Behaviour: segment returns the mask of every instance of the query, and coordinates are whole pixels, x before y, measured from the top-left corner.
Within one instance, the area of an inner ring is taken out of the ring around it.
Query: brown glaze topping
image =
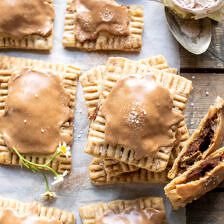
[[[36,34],[42,36],[49,36],[52,32],[54,16],[54,10],[52,6],[44,0],[1,0],[0,3],[1,14],[0,25],[0,33],[1,33],[19,38],[29,35]]]
[[[6,143],[9,148],[15,148],[22,153],[47,154],[54,153],[59,143],[63,142],[70,143],[72,137],[62,136],[60,132],[61,126],[67,121],[71,120],[73,116],[69,106],[70,97],[66,94],[62,84],[62,81],[60,77],[50,73],[46,73],[30,69],[24,69],[13,74],[8,84],[8,96],[6,100],[5,113],[0,118],[0,130]]]
[[[41,218],[35,215],[30,214],[28,215],[23,215],[23,216],[16,214],[17,213],[10,209],[2,209],[4,210],[0,210],[0,223],[3,224],[62,224],[62,222],[60,221],[55,220],[47,218]]]
[[[210,171],[215,168],[218,164],[224,160],[224,155],[213,158],[209,158],[205,160],[205,161],[200,164],[200,167],[199,167],[188,174],[187,179],[186,177],[186,182],[188,182],[198,180],[202,177],[204,177],[206,173]]]
[[[105,138],[106,142],[112,145],[116,145],[119,144],[131,148],[135,151],[136,160],[156,152],[160,147],[173,145],[175,141],[175,135],[172,134],[171,127],[179,122],[183,119],[182,115],[174,111],[172,97],[169,90],[157,83],[153,75],[142,76],[138,75],[131,75],[118,81],[118,82],[109,95],[102,106],[102,111],[106,121]]]
[[[114,35],[121,36],[129,34],[129,24],[128,7],[119,5],[115,0],[76,0],[77,20],[78,23],[77,28],[77,32],[76,39],[81,42],[88,40],[95,40],[100,32],[105,32],[110,33]]]
[[[122,224],[159,224],[163,223],[165,219],[165,215],[164,212],[152,208],[150,209],[144,209],[144,210],[132,208],[132,209],[129,208],[118,214],[116,214],[112,211],[109,211],[107,212],[101,217],[97,220],[96,219],[96,224]]]

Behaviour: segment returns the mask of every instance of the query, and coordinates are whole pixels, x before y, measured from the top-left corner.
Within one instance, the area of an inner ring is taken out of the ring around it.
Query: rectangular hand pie
[[[0,223],[2,224],[23,223],[32,224],[30,223],[43,224],[75,224],[75,218],[73,214],[72,213],[61,210],[54,208],[43,207],[41,204],[35,202],[33,203],[23,203],[19,201],[14,200],[4,199],[0,198]]]
[[[4,56],[0,56],[0,134],[0,164],[14,166],[20,165],[19,157],[10,149],[15,149],[21,153],[28,160],[40,164],[45,164],[48,160],[57,149],[58,145],[65,143],[71,147],[73,136],[73,125],[77,83],[80,71],[79,69],[73,66],[69,65],[52,64],[41,61],[22,58],[17,58]],[[61,154],[54,160],[49,165],[61,174],[66,170],[70,172],[71,166],[71,157]]]
[[[103,0],[99,1],[95,0],[67,0],[67,5],[63,41],[63,45],[66,47],[74,47],[80,49],[89,51],[104,50],[134,51],[132,52],[140,51],[142,46],[142,36],[144,23],[143,16],[143,10],[141,6],[131,5],[133,6],[124,6],[120,5],[114,0]]]
[[[83,88],[84,96],[86,104],[88,109],[88,113],[90,120],[91,120],[96,117],[97,111],[97,106],[99,102],[100,96],[102,94],[103,86],[103,81],[105,77],[106,69],[107,71],[106,65],[101,65],[83,73],[80,77],[80,81]],[[160,56],[155,56],[144,59],[142,59],[138,62],[145,65],[156,69],[165,71],[170,73],[177,74],[177,73],[176,69],[170,68],[164,56],[158,55]],[[137,71],[129,71],[134,73]]]
[[[121,200],[113,201],[106,203],[102,202],[85,206],[80,208],[79,211],[83,224],[94,224],[115,223],[128,223],[143,224],[147,223],[156,224],[163,224],[167,223],[166,219],[165,210],[162,198],[156,197],[148,197],[146,198],[141,198],[133,200]],[[137,219],[140,222],[136,222]]]
[[[172,204],[174,209],[179,209],[177,208],[183,207],[187,204],[199,198],[206,193],[217,187],[224,179],[224,148],[221,148],[208,156],[208,157],[197,162],[185,172],[181,174],[170,182],[165,188],[165,192]]]
[[[191,136],[186,143],[176,159],[173,166],[168,175],[169,178],[172,179],[178,175],[186,171],[189,167],[193,165],[195,161],[206,158],[210,154],[220,147],[223,141],[224,131],[224,100],[219,97],[216,98],[215,104],[210,107],[207,113],[201,121],[198,127]]]
[[[22,49],[45,50],[49,50],[52,48],[53,40],[53,33],[54,13],[54,9],[53,0],[34,0],[30,1],[24,0],[15,0],[11,1],[5,0],[1,0],[0,3],[1,12],[0,27],[0,48],[6,48],[8,49],[13,48]]]
[[[170,113],[165,110],[169,116],[173,116],[173,119],[168,118],[169,122],[176,117],[175,113],[181,114],[185,107],[191,88],[191,81],[188,80],[180,76],[165,72],[156,70],[142,63],[134,62],[124,58],[110,58],[107,63],[102,95],[102,99],[101,101],[102,105],[107,101],[110,105],[113,100],[108,100],[108,97],[115,88],[114,87],[123,85],[122,82],[129,82],[129,78],[133,79],[133,84],[137,82],[146,86],[146,81],[153,82],[157,87],[157,85],[164,90],[164,95],[169,92],[172,93],[173,106],[168,106],[173,112]],[[134,145],[130,145],[127,147],[123,147],[122,144],[108,144],[108,141],[105,141],[105,137],[110,136],[115,136],[114,134],[106,135],[107,128],[106,121],[102,107],[100,107],[95,120],[91,123],[88,140],[88,145],[84,151],[97,157],[114,159],[123,162],[154,172],[161,172],[165,170],[169,160],[172,149],[174,145],[174,142],[166,147],[161,147],[159,151],[153,153],[153,156],[147,156],[143,158],[135,158],[136,151],[133,150]],[[169,133],[169,139],[176,139],[177,129],[178,125],[174,125],[172,130],[172,128],[164,132]],[[131,113],[130,115],[131,121],[135,125],[135,120],[136,112]],[[133,110],[140,110],[141,106],[135,105]],[[136,128],[139,129],[132,134],[139,136],[139,130],[144,130]],[[123,118],[118,122],[119,126],[122,121],[125,126],[126,124]],[[145,119],[146,112],[142,110],[142,117]],[[136,137],[123,139],[134,139],[136,144]],[[137,128],[142,121],[137,121]],[[123,94],[123,96],[130,96],[130,94]],[[156,141],[162,142],[159,139],[153,139]],[[146,149],[151,147],[145,145]],[[160,123],[165,127],[164,122]],[[135,78],[133,74],[138,74]],[[138,143],[144,145],[142,141]],[[154,122],[154,119],[149,119],[153,122]],[[124,130],[122,127],[118,130]],[[131,91],[137,93],[139,91]],[[130,102],[134,102],[132,98]],[[170,100],[166,100],[163,102],[167,102]],[[176,124],[182,120],[181,118]],[[142,125],[146,125],[144,121]],[[157,98],[160,95],[156,94]],[[145,91],[150,90],[146,88]],[[121,107],[124,108],[123,103]],[[155,105],[156,108],[159,105]],[[154,131],[154,128],[150,129]],[[118,132],[114,133],[118,135]],[[126,99],[124,102],[127,103]],[[115,118],[111,119],[114,121]],[[113,113],[118,115],[118,113]],[[152,144],[148,142],[147,144]]]

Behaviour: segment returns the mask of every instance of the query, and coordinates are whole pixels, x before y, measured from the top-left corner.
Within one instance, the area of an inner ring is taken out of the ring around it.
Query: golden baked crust
[[[96,185],[116,184],[135,183],[150,183],[154,184],[167,183],[168,179],[167,174],[170,167],[172,167],[174,161],[180,151],[187,140],[189,136],[188,130],[185,122],[183,121],[180,125],[180,136],[179,143],[173,148],[168,165],[165,171],[158,173],[148,171],[125,163],[110,159],[105,159],[105,160],[98,158],[94,158],[89,168],[89,175],[92,183]]]
[[[219,185],[224,179],[224,148],[222,148],[209,155],[207,158],[197,162],[185,172],[171,181],[165,188],[165,192],[172,204],[174,209],[179,209],[177,208],[184,207],[188,203],[192,202],[192,201],[197,199],[206,193],[210,191]],[[210,166],[209,167],[205,167],[205,171],[202,172],[203,176],[195,180],[195,179],[188,181],[187,177],[198,169],[203,168],[203,164],[219,156],[223,157],[219,160],[219,164],[214,167]]]
[[[0,210],[3,209],[11,209],[15,210],[18,214],[23,215],[25,215],[31,209],[35,206],[35,212],[37,212],[36,215],[40,216],[38,217],[49,218],[54,219],[62,222],[62,224],[75,224],[75,219],[74,215],[70,212],[67,212],[56,208],[44,207],[40,204],[36,202],[30,203],[24,203],[19,201],[8,199],[6,199],[0,198]]]
[[[103,89],[103,82],[105,75],[106,71],[106,67],[107,66],[103,65],[94,68],[88,71],[83,73],[80,77],[80,81],[83,88],[84,96],[85,100],[88,110],[89,117],[91,120],[95,118],[97,113],[97,107],[99,100],[101,94]],[[170,73],[177,74],[177,73],[176,69],[172,68],[169,67],[165,57],[159,55],[157,56],[151,57],[139,60],[138,62],[141,64],[152,67],[156,69],[165,71]]]
[[[53,44],[53,30],[52,33],[47,37],[43,37],[39,35],[29,35],[20,39],[13,37],[8,35],[0,34],[0,48],[5,49],[15,49],[34,50],[49,50],[52,48]],[[53,0],[44,0],[47,2],[53,7],[54,7],[54,5]]]
[[[129,171],[123,172],[123,166],[127,165],[127,170],[128,168],[128,164],[122,163],[118,163],[116,169],[111,169],[106,165],[106,161],[99,158],[94,158],[90,166],[89,167],[89,172],[90,178],[92,183],[96,185],[105,185],[116,184],[137,183],[143,183],[160,184],[167,183],[168,181],[167,175],[167,171],[164,171],[160,173],[151,172],[144,169],[138,168],[136,166],[134,170],[130,169]],[[120,166],[120,172],[118,172],[119,170],[118,170]]]
[[[135,52],[141,50],[142,44],[142,37],[144,22],[143,14],[143,10],[141,6],[137,6],[135,5],[129,6],[130,23],[129,27],[130,33],[127,37],[123,37],[115,36],[110,34],[100,33],[95,41],[85,41],[82,43],[76,40],[75,31],[77,23],[76,18],[76,10],[74,4],[74,0],[67,0],[67,7],[66,11],[64,31],[63,40],[63,45],[66,47],[72,47],[88,51],[108,50],[131,51]]]
[[[163,212],[165,212],[164,203],[163,204],[163,199],[159,197],[148,197],[144,198],[141,198],[133,200],[118,200],[105,203],[102,202],[85,206],[80,208],[79,211],[83,224],[94,224],[96,223],[96,219],[104,214],[104,212],[110,209],[114,212],[118,213],[123,211],[124,209],[129,208],[138,208],[140,209],[153,208]],[[164,221],[162,224],[168,223],[164,220]]]
[[[12,57],[4,56],[0,56],[0,113],[4,113],[5,107],[5,101],[7,97],[8,91],[8,82],[13,70],[18,68],[31,67],[38,70],[48,70],[63,77],[63,85],[65,89],[66,93],[70,94],[70,108],[74,113],[76,98],[77,83],[80,71],[80,70],[74,66],[68,65],[53,64],[41,61],[29,59]],[[20,164],[18,156],[14,153],[12,153],[6,145],[1,134],[0,136],[0,164],[14,166],[19,166]],[[67,158],[63,155],[59,155],[50,165],[50,166],[60,173],[62,173],[66,170],[71,171],[71,157]],[[24,157],[30,161],[38,163],[43,164],[49,159],[50,155],[24,155]],[[61,131],[63,135],[73,136],[73,120],[67,122],[62,126]]]
[[[223,141],[224,131],[224,100],[219,97],[217,97],[215,104],[210,107],[208,112],[201,121],[198,127],[191,136],[186,143],[176,159],[172,168],[169,172],[168,176],[171,180],[181,173],[185,172],[189,166],[193,165],[194,162],[202,158],[203,159],[220,147]],[[216,124],[210,127],[206,127],[213,118]],[[209,136],[209,132],[206,136],[202,136],[206,129],[211,131],[212,136]],[[194,144],[195,144],[196,151],[192,151],[191,154],[187,153]],[[201,138],[204,140],[199,144],[197,146],[196,141]],[[203,146],[200,152],[200,144]]]
[[[189,94],[192,88],[191,81],[188,80],[180,76],[172,74],[157,70],[138,62],[134,63],[134,62],[124,58],[110,58],[107,63],[106,67],[107,69],[106,73],[106,77],[104,81],[102,96],[102,100],[107,97],[113,87],[116,83],[123,75],[128,74],[138,74],[147,75],[148,73],[153,71],[158,82],[168,89],[173,93],[174,99],[174,106],[176,110],[183,111],[185,107]],[[87,146],[85,152],[97,157],[114,159],[123,162],[142,168],[146,169],[153,172],[161,172],[165,170],[167,166],[170,156],[173,147],[163,147],[152,157],[147,157],[140,160],[136,160],[133,155],[134,154],[133,150],[118,145],[114,147],[105,143],[104,133],[105,129],[105,119],[102,114],[101,110],[99,110],[96,119],[91,123],[89,133]],[[175,133],[176,129],[172,131]]]

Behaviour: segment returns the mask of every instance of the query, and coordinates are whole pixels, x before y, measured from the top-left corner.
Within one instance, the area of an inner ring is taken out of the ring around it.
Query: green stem
[[[44,173],[40,173],[43,175],[45,183],[45,190],[46,192],[50,191],[49,183],[47,177]]]
[[[52,168],[47,165],[48,164],[53,160],[51,159],[45,164],[38,164],[31,162],[27,160],[22,156],[21,155],[15,148],[13,149],[18,156],[21,161],[22,161],[22,162],[24,166],[24,162],[26,167],[27,164],[30,168],[31,169],[35,171],[39,171],[40,172],[42,170],[47,170],[51,172],[56,176],[60,175]],[[54,157],[53,159],[57,158],[55,157],[60,153],[55,153],[53,157]]]

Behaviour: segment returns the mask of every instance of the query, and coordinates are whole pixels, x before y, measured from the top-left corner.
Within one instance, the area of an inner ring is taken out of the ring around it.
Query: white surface
[[[82,68],[84,70],[103,63],[107,60],[108,56],[124,56],[133,59],[137,59],[159,54],[163,54],[168,60],[170,65],[179,68],[179,56],[178,47],[168,31],[163,12],[163,7],[157,3],[147,1],[147,0],[126,0],[120,1],[124,4],[144,4],[145,22],[145,29],[143,39],[143,48],[140,54],[96,53],[92,53],[80,52],[76,50],[65,50],[62,46],[62,38],[64,18],[66,4],[64,0],[55,0],[56,8],[56,17],[55,30],[54,47],[51,54],[30,53],[19,51],[12,51],[2,52],[2,54],[40,59],[57,63],[70,63]],[[88,128],[87,114],[80,86],[79,86],[77,107],[75,119],[75,136],[73,150],[73,172],[62,185],[57,187],[58,199],[49,206],[55,206],[59,208],[66,209],[75,213],[79,224],[80,220],[78,214],[78,207],[91,203],[101,201],[107,201],[115,199],[133,199],[137,197],[155,195],[160,195],[164,196],[162,186],[138,185],[106,186],[108,187],[95,187],[91,185],[88,179],[88,166],[91,160],[90,156],[84,154],[83,149],[86,143],[86,135]],[[40,200],[40,195],[44,190],[42,175],[34,174],[26,170],[0,167],[0,182],[1,180],[0,196],[30,202],[34,200]],[[169,223],[176,224],[185,223],[185,213],[184,209],[175,213],[171,211],[170,205],[166,201],[167,212],[169,219]]]

